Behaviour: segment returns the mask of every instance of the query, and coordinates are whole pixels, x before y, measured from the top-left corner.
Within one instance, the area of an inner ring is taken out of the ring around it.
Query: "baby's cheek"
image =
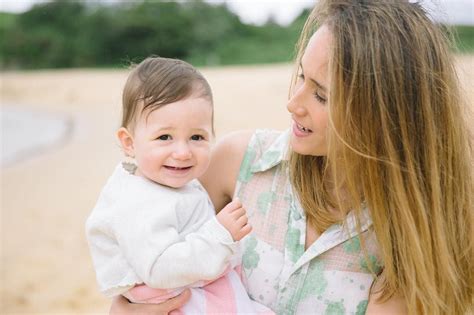
[[[210,145],[202,144],[200,145],[196,145],[193,149],[193,155],[199,159],[202,160],[206,159],[210,159],[210,154],[211,150]]]
[[[194,173],[193,176],[195,178],[200,178],[206,171],[208,169],[209,163],[203,164],[205,163],[200,163],[196,168]]]
[[[142,160],[142,164],[141,166],[144,172],[149,173],[153,173],[158,171],[161,166],[163,161],[162,161],[153,154],[151,154],[143,156]]]

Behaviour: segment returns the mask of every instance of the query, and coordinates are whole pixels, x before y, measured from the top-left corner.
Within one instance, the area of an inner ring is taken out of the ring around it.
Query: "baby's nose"
[[[192,155],[192,153],[188,145],[186,144],[179,144],[175,149],[173,153],[173,158],[177,159],[178,160],[183,160],[190,159]]]

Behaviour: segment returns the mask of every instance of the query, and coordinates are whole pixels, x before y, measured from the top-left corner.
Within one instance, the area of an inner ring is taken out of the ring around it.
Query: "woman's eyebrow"
[[[327,92],[327,88],[323,85],[317,81],[311,78],[308,79],[310,80],[320,89],[324,92]],[[304,74],[304,70],[301,61],[300,64],[299,64],[302,71]]]

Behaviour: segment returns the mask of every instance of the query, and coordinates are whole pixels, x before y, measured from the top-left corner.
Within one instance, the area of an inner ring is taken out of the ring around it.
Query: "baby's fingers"
[[[248,222],[248,217],[245,215],[243,215],[239,217],[236,221],[237,225],[240,227],[244,227]]]
[[[246,215],[246,209],[241,207],[231,212],[230,215],[236,220],[241,217],[245,215]]]
[[[251,232],[252,228],[253,227],[249,224],[247,224],[241,228],[240,231],[239,236],[239,240],[243,238],[245,236]]]
[[[225,206],[222,210],[223,211],[225,211],[231,213],[238,209],[242,207],[242,205],[239,199],[236,198]]]

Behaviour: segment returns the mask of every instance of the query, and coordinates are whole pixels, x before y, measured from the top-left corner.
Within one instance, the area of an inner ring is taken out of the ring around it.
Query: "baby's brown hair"
[[[145,111],[150,112],[165,105],[182,100],[192,95],[198,97],[209,99],[212,107],[213,102],[212,91],[207,81],[201,73],[190,64],[181,60],[158,57],[148,57],[132,69],[123,90],[122,101],[122,110],[123,108],[121,127],[127,128],[134,123],[137,117]]]

